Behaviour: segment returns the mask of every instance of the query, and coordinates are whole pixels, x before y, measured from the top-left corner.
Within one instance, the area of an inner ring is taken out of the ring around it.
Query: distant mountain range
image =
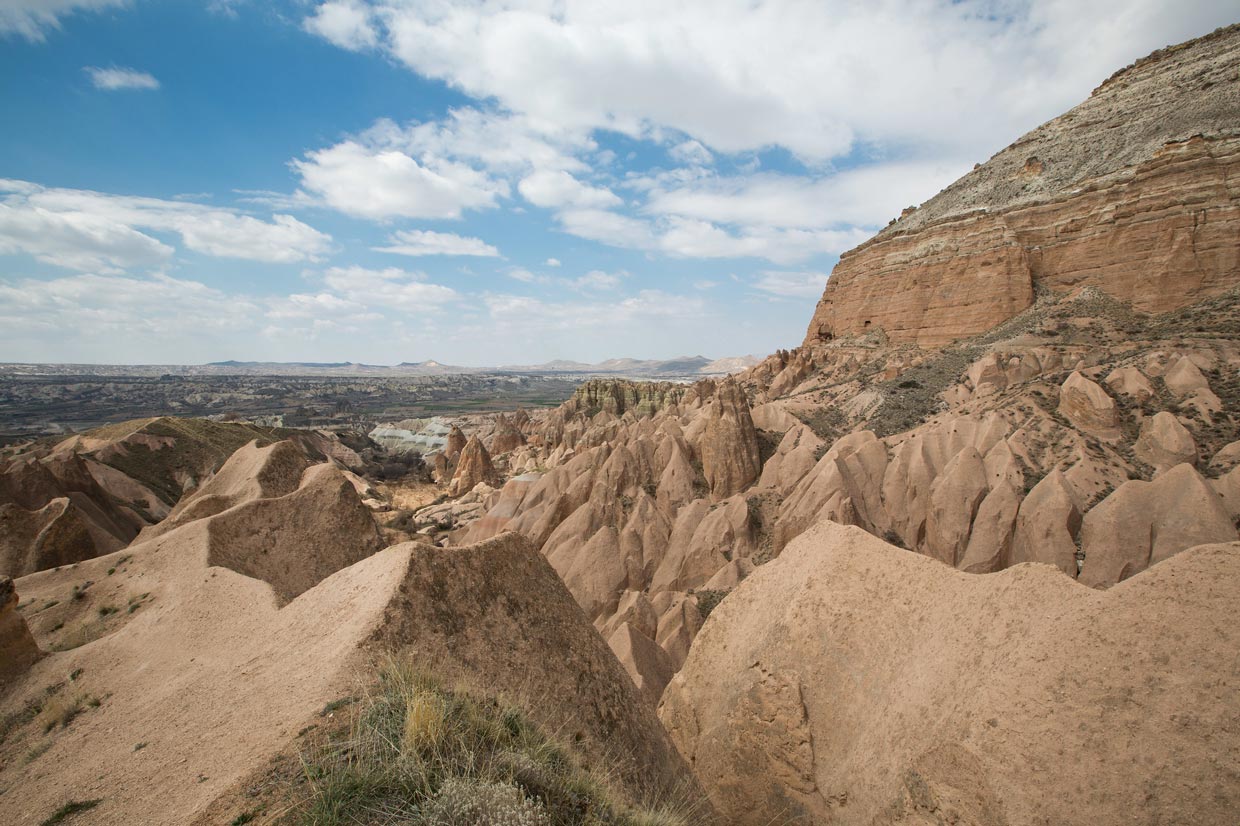
[[[139,376],[184,375],[371,376],[381,377],[507,374],[556,377],[599,376],[676,379],[716,376],[743,370],[759,361],[757,356],[730,357],[712,360],[698,354],[665,360],[611,359],[593,364],[567,360],[557,360],[535,365],[506,365],[495,367],[468,367],[444,364],[437,361],[403,362],[393,366],[345,362],[272,362],[231,360],[198,365],[103,365],[81,364],[0,364],[0,375],[130,375]]]

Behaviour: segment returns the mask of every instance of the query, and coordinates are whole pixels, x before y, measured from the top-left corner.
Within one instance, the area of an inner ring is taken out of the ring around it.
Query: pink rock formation
[[[1138,459],[1155,468],[1157,474],[1182,463],[1197,464],[1197,447],[1191,434],[1172,413],[1161,411],[1143,422],[1138,439],[1134,447],[1134,453]]]
[[[23,673],[36,661],[40,658],[41,653],[32,636],[24,618],[17,610],[19,600],[13,580],[6,576],[0,576],[0,690]]]
[[[715,500],[725,499],[741,491],[758,480],[761,470],[757,438],[748,403],[743,390],[735,381],[729,378],[720,383],[705,414],[705,427],[699,449],[701,457],[703,474]]]
[[[460,452],[455,471],[448,489],[449,496],[459,496],[467,493],[480,483],[495,484],[499,478],[492,463],[491,456],[475,434],[468,441]]]
[[[1219,496],[1189,464],[1181,464],[1164,473],[1152,482],[1128,481],[1086,514],[1082,525],[1081,543],[1085,558],[1079,580],[1093,587],[1111,586],[1190,547],[1201,544],[1236,541],[1237,531]]]
[[[1119,439],[1120,414],[1113,399],[1097,384],[1074,370],[1061,387],[1058,409],[1076,428],[1108,440]]]
[[[1045,566],[1021,566],[987,576],[966,575],[925,557],[893,548],[859,529],[823,522],[798,537],[778,558],[756,570],[711,613],[685,664],[666,689],[659,714],[727,824],[764,826],[776,818],[788,822],[876,825],[1179,822],[1229,826],[1240,803],[1232,765],[1218,756],[1240,751],[1240,729],[1232,694],[1224,688],[1240,681],[1235,614],[1240,602],[1240,544],[1197,547],[1103,593],[1091,592]]]

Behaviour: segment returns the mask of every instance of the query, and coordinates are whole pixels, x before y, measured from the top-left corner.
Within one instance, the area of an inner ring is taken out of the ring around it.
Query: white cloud
[[[292,165],[301,178],[303,188],[341,212],[364,218],[383,219],[395,217],[447,219],[461,217],[463,210],[494,207],[498,197],[508,194],[508,186],[465,164],[439,158],[427,166],[399,150],[370,148],[352,139],[328,148],[307,153],[305,160],[295,160]]]
[[[775,174],[756,174],[745,176],[698,178],[686,184],[666,188],[657,182],[650,191],[644,211],[651,214],[670,215],[752,227],[819,228],[843,225],[881,227],[908,205],[920,203],[967,171],[969,165],[963,162],[893,162],[848,170],[820,178]]]
[[[668,151],[670,156],[679,163],[698,165],[710,165],[714,159],[712,153],[698,141],[690,139],[672,147]]]
[[[608,189],[595,187],[582,183],[566,171],[541,169],[532,173],[520,181],[518,188],[522,196],[527,200],[537,206],[551,208],[571,207],[588,209],[595,208],[605,208],[620,205],[622,200]]]
[[[93,11],[125,5],[128,0],[1,0],[0,5],[0,34],[16,34],[36,42],[44,40],[48,30],[59,28],[61,18],[80,10]]]
[[[545,266],[556,267],[560,267],[561,263],[559,259],[553,258],[548,258],[545,262]]]
[[[355,51],[373,47],[378,43],[378,33],[375,28],[371,9],[365,4],[356,0],[331,0],[320,5],[313,14],[304,20],[303,25],[306,30],[321,37],[342,48]]]
[[[160,88],[160,83],[153,75],[135,69],[115,67],[104,68],[98,67],[84,67],[84,71],[89,75],[93,84],[96,88],[109,91],[122,90],[156,90]]]
[[[702,279],[693,282],[693,288],[700,290],[709,290],[719,286],[719,282],[706,279]]]
[[[542,284],[549,283],[551,279],[546,276],[534,273],[525,268],[516,267],[506,271],[506,275],[511,278],[524,283],[537,284]]]
[[[817,272],[793,272],[768,270],[761,273],[752,285],[757,289],[777,296],[807,299],[816,299],[821,296],[828,279],[828,274]]]
[[[115,275],[81,274],[49,280],[25,279],[13,282],[0,282],[0,329],[28,342],[31,335],[52,332],[59,338],[76,339],[109,338],[111,349],[132,339],[144,341],[148,347],[156,340],[183,337],[187,328],[200,335],[245,329],[259,312],[256,305],[242,296],[228,295],[202,283],[159,275],[143,278]]]
[[[171,246],[139,230],[177,233],[187,249],[213,256],[277,263],[316,260],[329,251],[332,238],[288,215],[277,214],[267,221],[232,210],[185,202],[108,194],[85,190],[46,188],[24,181],[0,181],[0,250],[9,253],[24,252],[46,262],[74,269],[111,271],[132,267],[153,266],[170,258],[175,251]]]
[[[578,278],[566,280],[565,284],[576,291],[609,291],[617,289],[622,284],[622,278],[628,274],[624,273],[611,274],[600,270],[593,270]]]
[[[557,217],[564,230],[574,235],[614,246],[638,249],[652,249],[655,244],[655,238],[648,222],[610,211],[594,209],[570,209],[559,213]]]
[[[950,155],[987,153],[1085,97],[1098,80],[1150,50],[1234,21],[1234,7],[1216,0],[1098,0],[1088,3],[1048,0],[892,0],[864,5],[844,0],[700,0],[670,4],[659,0],[631,0],[625,3],[554,3],[547,0],[508,0],[502,3],[415,3],[375,1],[387,29],[383,47],[415,71],[538,122],[564,130],[614,129],[638,138],[681,134],[717,152],[734,153],[781,146],[810,161],[848,154],[857,142],[950,147]]]
[[[466,237],[456,234],[414,230],[416,231],[398,231],[391,236],[389,246],[373,248],[377,251],[410,256],[447,255],[487,257],[499,257],[498,249],[478,238]]]
[[[365,307],[390,309],[408,312],[423,312],[435,309],[460,299],[459,293],[450,287],[427,282],[424,274],[393,268],[376,270],[355,266],[330,268],[324,274],[323,281],[326,286],[341,298]]]

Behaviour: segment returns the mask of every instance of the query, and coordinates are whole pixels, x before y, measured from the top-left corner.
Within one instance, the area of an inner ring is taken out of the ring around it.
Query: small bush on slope
[[[617,826],[683,826],[685,820],[669,812],[637,812],[618,802],[604,779],[581,768],[564,748],[540,731],[517,710],[445,689],[431,679],[395,664],[384,667],[377,691],[355,706],[354,721],[343,737],[330,738],[302,758],[312,794],[292,821],[309,826],[342,826],[346,824],[405,824],[423,826],[573,826],[613,824]]]

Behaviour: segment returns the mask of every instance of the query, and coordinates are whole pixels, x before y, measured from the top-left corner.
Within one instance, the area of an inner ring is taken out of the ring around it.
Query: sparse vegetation
[[[102,802],[101,798],[82,801],[73,801],[67,802],[41,823],[41,826],[52,826],[63,822],[77,814],[93,809]]]
[[[307,800],[283,821],[315,826],[341,826],[345,824],[399,824],[436,826],[566,826],[570,824],[609,824],[628,826],[656,823],[678,826],[686,821],[670,812],[641,813],[620,802],[604,778],[583,769],[565,748],[544,734],[518,711],[493,700],[483,700],[445,689],[433,679],[391,663],[383,669],[378,689],[358,703],[348,730],[324,736],[303,755],[304,775],[310,790]]]
[[[705,620],[717,606],[731,591],[727,590],[700,589],[694,592],[697,602],[697,608],[703,620]]]

